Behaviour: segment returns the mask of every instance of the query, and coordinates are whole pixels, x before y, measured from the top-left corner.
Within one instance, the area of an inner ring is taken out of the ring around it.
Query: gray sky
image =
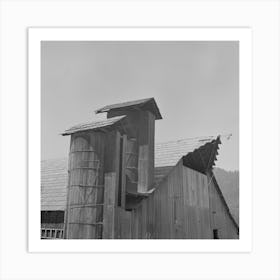
[[[217,166],[230,170],[238,169],[239,131],[239,49],[238,42],[142,42],[50,42],[42,42],[41,104],[42,130],[42,159],[67,157],[69,148],[70,138],[59,135],[63,131],[73,125],[95,119],[100,116],[94,114],[94,110],[105,105],[149,97],[154,97],[164,119],[156,121],[156,142],[180,139],[191,137],[214,135],[232,133],[233,137],[228,141],[224,139],[219,154]]]

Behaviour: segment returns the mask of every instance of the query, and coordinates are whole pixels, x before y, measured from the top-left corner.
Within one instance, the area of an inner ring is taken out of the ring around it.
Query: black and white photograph
[[[276,0],[182,0],[178,1],[74,0],[53,1],[45,0],[1,0],[0,8],[0,280],[110,280],[152,279],[159,280],[280,280],[280,274],[280,187],[280,24],[280,2]]]
[[[41,41],[41,222],[41,239],[239,239],[239,41]]]

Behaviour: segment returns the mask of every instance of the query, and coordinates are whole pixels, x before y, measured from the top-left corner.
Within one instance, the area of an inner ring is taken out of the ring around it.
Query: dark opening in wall
[[[64,223],[64,211],[41,211],[41,223]]]
[[[213,229],[213,238],[215,239],[219,239],[218,233],[218,229]]]

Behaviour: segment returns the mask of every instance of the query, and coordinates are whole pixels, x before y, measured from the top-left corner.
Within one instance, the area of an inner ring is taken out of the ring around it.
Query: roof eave
[[[104,113],[112,111],[117,111],[127,109],[127,110],[144,107],[148,104],[151,103],[153,108],[150,111],[155,115],[155,119],[158,120],[158,119],[162,119],[162,116],[158,107],[156,103],[154,98],[149,98],[139,104],[133,104],[126,106],[121,106],[121,102],[120,105],[120,107],[110,108],[110,104],[109,106],[105,106],[99,109],[95,110],[96,115],[97,114],[100,113]]]
[[[214,165],[217,158],[219,147],[221,143],[220,136],[217,137],[217,138],[211,141],[206,143],[193,151],[184,156],[183,157],[183,165],[185,166],[193,169],[204,174],[205,174],[209,171],[212,171]]]
[[[126,119],[126,116],[120,116],[119,119],[114,122],[107,125],[104,125],[99,127],[87,128],[87,127],[79,129],[72,129],[71,131],[71,128],[60,134],[63,136],[66,136],[71,135],[77,133],[81,133],[91,131],[101,131],[105,132],[118,126],[119,124],[124,123],[125,123]]]

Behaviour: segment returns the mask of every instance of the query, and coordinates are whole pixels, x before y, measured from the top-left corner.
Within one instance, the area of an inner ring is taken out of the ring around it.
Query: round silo
[[[76,133],[71,135],[71,141],[69,157],[69,174],[67,204],[67,214],[66,221],[67,225],[66,236],[67,239],[93,239],[102,237],[102,222],[104,187],[104,136],[104,132],[92,131],[90,132]]]

